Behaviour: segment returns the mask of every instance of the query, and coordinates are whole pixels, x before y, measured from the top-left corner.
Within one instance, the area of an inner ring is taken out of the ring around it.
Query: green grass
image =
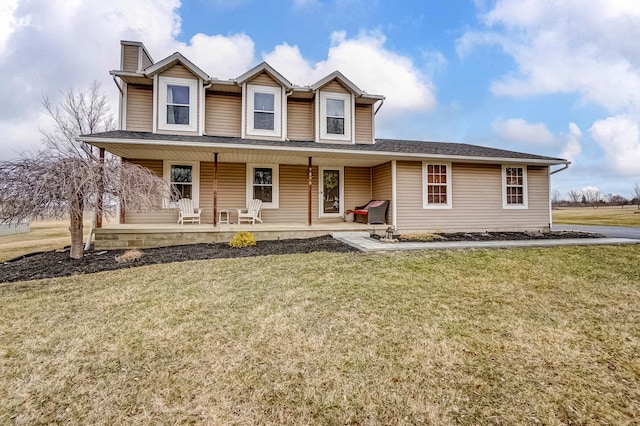
[[[385,254],[315,254],[177,263],[65,278],[0,285],[0,423],[129,424],[156,423],[266,424],[630,424],[640,417],[640,246],[589,246],[530,249],[409,252]]]
[[[635,206],[625,206],[625,208],[617,207],[600,207],[596,209],[592,207],[584,207],[562,208],[553,210],[552,215],[554,223],[591,225],[620,226],[640,227],[640,212]]]

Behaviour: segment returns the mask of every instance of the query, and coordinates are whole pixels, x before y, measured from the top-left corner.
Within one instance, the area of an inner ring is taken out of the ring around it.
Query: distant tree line
[[[561,207],[568,207],[589,206],[595,208],[602,206],[619,206],[622,208],[627,205],[635,205],[640,211],[640,184],[636,182],[628,198],[622,195],[610,193],[604,194],[596,188],[589,187],[582,189],[573,189],[568,192],[564,198],[559,190],[554,190],[552,194],[552,205],[554,208]]]

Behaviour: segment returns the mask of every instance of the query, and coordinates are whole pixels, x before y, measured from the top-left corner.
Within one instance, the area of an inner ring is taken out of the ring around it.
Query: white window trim
[[[351,131],[352,113],[353,108],[350,94],[343,93],[321,92],[320,95],[320,135],[321,139],[332,140],[350,141],[352,137]],[[327,133],[327,124],[326,101],[328,99],[344,100],[344,135],[331,134]]]
[[[319,211],[319,217],[343,217],[345,208],[344,205],[344,167],[339,166],[337,167],[319,167],[318,175],[319,177],[318,205]],[[338,213],[325,213],[323,208],[324,198],[324,192],[323,194],[324,185],[323,181],[324,177],[324,170],[339,170],[339,189],[340,205],[340,209]]]
[[[247,135],[281,137],[282,121],[282,89],[278,87],[251,85],[247,85]],[[257,93],[268,93],[274,95],[274,130],[254,129],[254,94]]]
[[[451,209],[453,197],[452,188],[452,167],[450,162],[445,162],[423,161],[422,164],[422,177],[423,209]],[[428,165],[442,165],[446,166],[446,175],[447,181],[446,185],[447,195],[447,203],[428,203]]]
[[[523,165],[503,164],[501,173],[502,185],[502,199],[503,209],[528,209],[528,189],[527,166]],[[506,168],[519,168],[523,170],[523,204],[508,204],[507,201]]]
[[[194,161],[163,160],[163,179],[169,184],[171,184],[171,165],[185,165],[192,166],[192,199],[194,207],[199,208],[199,192],[200,162]],[[163,207],[168,208],[177,208],[178,204],[175,202],[171,202],[166,196],[163,200]]]
[[[197,132],[197,115],[198,105],[197,80],[193,79],[187,79],[171,77],[167,77],[159,76],[159,90],[158,109],[159,113],[158,122],[158,129],[162,130],[185,131],[190,131]],[[167,85],[176,85],[189,87],[189,125],[167,123]]]
[[[253,198],[253,174],[254,168],[272,168],[272,177],[273,181],[272,186],[272,202],[270,203],[262,202],[262,209],[279,209],[279,164],[246,164],[246,203],[248,204]]]

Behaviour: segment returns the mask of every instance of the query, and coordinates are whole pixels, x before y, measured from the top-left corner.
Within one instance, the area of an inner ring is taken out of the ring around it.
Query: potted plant
[[[346,209],[344,219],[345,217],[345,222],[350,222],[350,223],[355,221],[354,211],[352,210],[347,210]]]

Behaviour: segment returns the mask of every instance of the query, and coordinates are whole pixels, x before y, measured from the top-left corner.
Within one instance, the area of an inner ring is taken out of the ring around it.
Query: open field
[[[32,221],[29,233],[20,234],[5,236],[0,236],[0,263],[29,253],[53,250],[70,245],[69,223],[68,220],[49,220],[45,221]],[[89,231],[90,224],[90,220],[84,221],[84,242]]]
[[[563,207],[552,210],[553,223],[590,225],[623,226],[640,227],[640,213],[635,206],[627,206],[623,209],[620,207],[608,206],[595,209],[592,207]]]
[[[640,246],[588,246],[531,249],[410,252],[387,254],[313,254],[175,263],[57,279],[0,285],[0,424],[62,423],[67,424],[422,424],[630,424],[640,417]]]

